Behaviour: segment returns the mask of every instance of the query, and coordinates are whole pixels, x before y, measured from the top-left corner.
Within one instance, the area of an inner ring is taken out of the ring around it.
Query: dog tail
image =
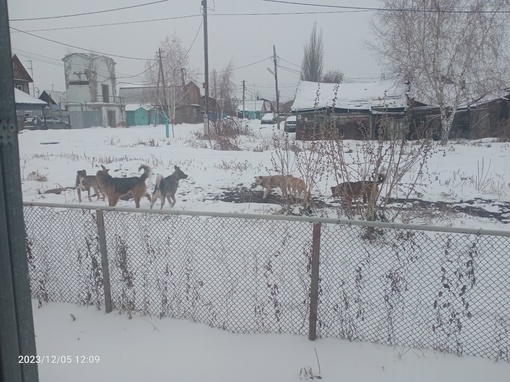
[[[154,190],[153,195],[156,195],[157,191],[161,190],[160,189],[160,185],[163,178],[163,175],[159,174],[158,175],[156,181],[155,189]]]
[[[144,171],[144,172],[141,177],[141,181],[145,182],[145,181],[151,174],[152,173],[150,167],[146,165],[141,165],[139,168],[139,172],[142,168]]]

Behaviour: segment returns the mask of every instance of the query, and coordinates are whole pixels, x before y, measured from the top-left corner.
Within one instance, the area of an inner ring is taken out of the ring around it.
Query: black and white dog
[[[170,176],[164,177],[160,174],[157,176],[155,189],[154,190],[150,207],[151,209],[159,197],[161,200],[161,210],[165,203],[165,197],[173,208],[176,202],[175,195],[179,184],[179,180],[183,179],[187,179],[188,177],[178,166],[174,166],[175,170]]]

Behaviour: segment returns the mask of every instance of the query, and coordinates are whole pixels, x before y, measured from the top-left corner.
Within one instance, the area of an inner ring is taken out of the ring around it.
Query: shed
[[[166,123],[166,119],[163,113],[160,112],[157,107],[151,105],[145,104],[127,104],[125,109],[126,113],[126,123],[127,127],[132,126],[145,126],[153,124],[162,124]]]
[[[244,112],[244,118],[251,119],[261,119],[265,113],[273,111],[273,107],[271,101],[265,98],[261,98],[256,100],[245,100],[244,103],[240,102],[238,106],[238,117],[242,118]]]
[[[377,132],[377,126],[379,118],[383,113],[389,117],[391,129],[388,133],[402,135],[406,101],[406,95],[404,89],[395,86],[393,82],[387,81],[356,83],[342,83],[338,84],[301,81],[298,86],[291,113],[297,115],[296,139],[320,139],[340,137],[344,139],[362,139],[366,137],[373,137]]]

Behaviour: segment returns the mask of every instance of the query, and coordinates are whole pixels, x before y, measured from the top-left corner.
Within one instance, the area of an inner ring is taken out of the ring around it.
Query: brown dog
[[[307,186],[304,180],[290,175],[287,179],[287,186],[289,193],[293,194],[293,195],[301,197],[306,201],[310,198],[310,194],[307,190]]]
[[[346,182],[336,185],[338,186],[331,187],[332,195],[334,197],[341,197],[345,201],[349,212],[352,210],[352,201],[361,197],[363,197],[363,202],[371,201],[376,199],[379,193],[379,187],[385,180],[387,176],[383,173],[379,173],[377,176],[377,180],[373,181],[368,181]]]
[[[96,176],[98,184],[103,193],[108,197],[109,206],[116,206],[120,197],[128,194],[132,195],[135,201],[136,208],[140,208],[140,201],[143,196],[146,196],[150,202],[151,198],[150,196],[146,191],[146,186],[145,181],[151,174],[151,169],[145,165],[140,166],[139,170],[144,169],[144,173],[139,177],[118,178],[114,178],[108,174],[109,169],[105,168],[102,164],[102,169],[97,172]]]
[[[81,196],[81,191],[87,190],[88,196],[89,201],[92,201],[90,194],[90,188],[93,188],[96,194],[98,201],[101,195],[103,200],[105,199],[105,195],[99,189],[97,181],[96,176],[92,175],[87,175],[85,170],[78,170],[76,177],[76,186],[78,197],[80,203],[82,201]]]
[[[255,185],[261,185],[265,190],[263,195],[263,199],[267,198],[273,188],[280,187],[282,194],[285,198],[287,195],[287,188],[288,180],[292,175],[286,175],[285,177],[282,175],[272,175],[268,176],[255,176]]]

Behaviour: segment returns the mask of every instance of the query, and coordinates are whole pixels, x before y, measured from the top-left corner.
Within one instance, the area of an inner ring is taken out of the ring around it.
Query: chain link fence
[[[435,349],[460,355],[474,355],[510,362],[510,232],[481,231],[397,225],[371,222],[338,221],[327,219],[143,210],[38,204],[24,204],[27,252],[30,272],[32,296],[41,302],[56,301],[95,306],[108,312],[113,309],[128,313],[187,319],[237,333],[289,333],[317,337],[334,337],[392,345]]]

